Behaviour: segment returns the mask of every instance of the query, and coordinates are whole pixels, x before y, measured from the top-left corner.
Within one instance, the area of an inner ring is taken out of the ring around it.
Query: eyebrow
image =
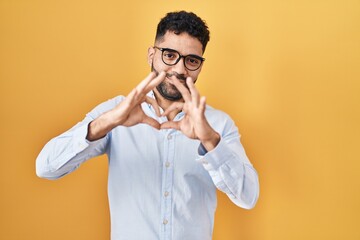
[[[171,48],[161,47],[153,46],[160,49],[162,49],[172,51],[179,53],[181,56],[186,56],[184,57],[189,56],[191,56],[199,58],[203,60],[203,61],[206,59],[201,56],[196,54],[190,54],[184,55],[182,54],[177,50]]]

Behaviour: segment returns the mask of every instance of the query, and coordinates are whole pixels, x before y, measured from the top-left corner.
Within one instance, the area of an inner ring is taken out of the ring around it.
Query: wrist
[[[200,140],[202,144],[208,152],[212,150],[217,146],[220,141],[221,138],[219,134],[215,131],[213,131],[209,138],[202,140]]]
[[[111,113],[110,114],[110,111],[101,115],[97,118],[88,124],[88,133],[86,139],[90,141],[94,141],[102,138],[116,126],[116,123],[115,123]]]

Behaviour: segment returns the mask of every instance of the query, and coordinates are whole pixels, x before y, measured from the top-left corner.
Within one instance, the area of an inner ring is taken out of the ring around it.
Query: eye
[[[164,51],[163,54],[164,58],[168,59],[169,60],[177,59],[177,54],[174,52],[168,51]]]
[[[197,66],[201,63],[200,60],[194,57],[188,57],[186,62],[188,62],[186,63],[192,66]]]

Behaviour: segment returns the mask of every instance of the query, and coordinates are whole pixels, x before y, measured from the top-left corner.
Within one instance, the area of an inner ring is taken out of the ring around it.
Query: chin
[[[183,98],[181,94],[176,88],[174,85],[168,82],[161,82],[156,88],[160,95],[164,98],[171,101],[177,101]]]

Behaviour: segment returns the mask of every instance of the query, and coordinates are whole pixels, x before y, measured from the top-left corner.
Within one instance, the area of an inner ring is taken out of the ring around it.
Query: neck
[[[182,102],[182,99],[178,101],[173,101],[166,99],[160,94],[156,88],[152,91],[154,91],[155,98],[158,104],[164,111],[171,105],[175,102]],[[167,115],[168,120],[170,121],[174,119],[176,115],[181,111],[179,110],[175,110],[173,111]]]

